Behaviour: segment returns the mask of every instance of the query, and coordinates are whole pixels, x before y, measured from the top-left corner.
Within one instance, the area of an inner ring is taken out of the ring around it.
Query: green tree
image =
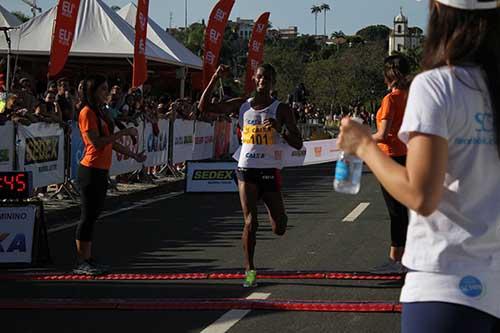
[[[327,36],[327,12],[331,10],[331,8],[328,4],[324,3],[320,6],[321,11],[324,13],[324,36]]]
[[[388,40],[390,33],[390,28],[384,25],[372,25],[359,30],[356,34],[356,35],[361,36],[364,40],[369,41],[384,41]]]
[[[194,53],[201,57],[204,43],[204,37],[205,25],[202,23],[192,23],[187,29],[177,30],[173,30],[171,33],[179,42],[183,44]]]
[[[201,51],[204,45],[204,38],[205,26],[200,23],[193,23],[186,31],[187,36],[186,41],[186,47],[196,54],[201,56]]]
[[[31,18],[24,13],[20,11],[14,11],[10,13],[12,14],[16,17],[23,23],[28,21]]]
[[[304,70],[305,66],[300,53],[298,51],[288,50],[285,52],[281,48],[273,46],[267,46],[265,49],[264,62],[269,63],[274,66],[278,74],[276,88],[279,93],[280,99],[284,100],[288,94],[292,92],[299,83],[303,82],[304,76]]]
[[[344,37],[346,36],[344,32],[340,30],[341,31],[336,31],[331,34],[331,37],[334,38]]]
[[[372,44],[363,44],[350,48],[344,49],[338,56],[325,60],[316,61],[307,65],[305,71],[305,80],[306,87],[310,92],[310,98],[312,102],[318,105],[323,109],[328,109],[331,104],[335,105],[354,106],[361,103],[365,103],[374,99],[380,99],[385,93],[385,87],[383,79],[383,61],[386,55],[386,50],[383,43],[374,43]]]
[[[322,10],[320,6],[314,5],[311,8],[311,12],[315,17],[315,35],[317,35],[317,26],[318,14],[321,13]]]
[[[315,104],[319,106],[323,109],[327,109],[329,106],[337,103],[337,94],[339,87],[338,81],[340,76],[343,74],[342,66],[335,58],[313,62],[307,65],[304,77],[304,82],[310,94],[309,99]]]
[[[421,65],[423,54],[423,48],[422,46],[418,47],[419,48],[406,50],[403,52],[398,52],[396,51],[392,53],[395,54],[401,54],[407,57],[408,60],[410,64],[411,68],[412,75],[416,75],[422,71]]]

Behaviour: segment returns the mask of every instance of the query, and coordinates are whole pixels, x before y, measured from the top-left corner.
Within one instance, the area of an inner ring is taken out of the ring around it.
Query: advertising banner
[[[209,159],[213,158],[214,154],[214,127],[212,124],[199,121],[195,123],[195,130],[193,150],[192,160],[200,160]]]
[[[238,192],[237,186],[234,178],[237,165],[235,162],[191,162],[190,160],[187,164],[186,179],[186,193],[199,193],[204,192],[208,193],[223,192]]]
[[[59,184],[64,182],[64,131],[56,124],[36,123],[29,126],[18,126],[17,135],[17,140],[18,144],[17,151],[20,171],[31,171],[33,175],[33,187],[42,187],[54,184]]]
[[[173,163],[175,164],[184,162],[193,159],[193,132],[194,122],[185,120],[176,119],[173,126],[174,130],[173,139]]]
[[[112,165],[110,171],[110,175],[113,176],[119,175],[132,172],[138,170],[142,169],[143,165],[132,158],[121,154],[115,151],[113,151]],[[135,144],[130,136],[125,136],[120,138],[117,142],[121,144],[133,152],[138,153],[144,150],[144,124],[141,120],[138,127],[136,127],[138,132],[138,136],[137,140]]]
[[[284,167],[289,167],[306,165],[321,164],[336,161],[339,159],[341,151],[336,147],[336,139],[328,139],[330,140],[308,141],[304,142],[304,147],[300,150],[296,150],[288,145],[285,146],[287,147],[284,151]]]
[[[205,31],[204,53],[203,66],[203,89],[207,86],[212,76],[216,71],[219,61],[219,57],[222,46],[225,29],[232,9],[235,2],[235,0],[220,0],[212,10],[207,27]]]
[[[169,120],[164,119],[160,119],[157,126],[155,131],[152,123],[147,122],[145,126],[144,135],[144,139],[145,151],[147,158],[144,164],[146,167],[150,167],[162,165],[168,163],[169,135]]]
[[[34,231],[36,207],[32,206],[26,206],[24,207],[0,207],[0,263],[31,263],[32,259],[33,237]]]
[[[71,162],[70,179],[74,180],[77,179],[78,165],[79,167],[80,162],[83,157],[85,148],[77,122],[73,122],[72,126],[71,141]]]
[[[282,144],[282,149],[275,152],[280,155],[283,162],[283,167],[293,167],[326,163],[336,161],[340,158],[341,151],[336,147],[336,139],[329,139],[331,140],[309,141],[304,142],[303,148],[301,150],[297,150],[286,144]],[[241,147],[233,155],[234,160],[239,160]]]
[[[80,5],[80,0],[59,0],[57,7],[57,10],[54,29],[52,39],[49,64],[49,69],[48,73],[49,77],[56,76],[64,67],[71,49],[75,33],[75,29]]]
[[[270,14],[269,12],[264,12],[258,19],[254,25],[250,41],[248,47],[248,54],[246,76],[245,87],[245,91],[248,95],[255,90],[255,85],[253,80],[253,76],[258,66],[262,64],[263,59],[264,55],[264,44],[267,32],[268,25]]]
[[[137,10],[135,28],[134,60],[133,65],[133,87],[138,87],[142,85],[147,79],[147,62],[145,53],[146,47],[147,34],[148,20],[148,16],[149,0],[139,0]]]
[[[13,171],[14,161],[13,162],[14,154],[14,126],[12,122],[7,122],[3,125],[0,125],[0,171]]]
[[[220,121],[215,121],[215,135],[214,140],[215,150],[214,156],[217,160],[229,152],[229,148],[230,140],[231,132],[230,134],[231,128],[231,123],[224,120]]]

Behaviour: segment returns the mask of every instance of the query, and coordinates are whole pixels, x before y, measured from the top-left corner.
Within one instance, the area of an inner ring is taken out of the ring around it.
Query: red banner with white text
[[[205,88],[208,84],[212,76],[216,71],[219,61],[219,56],[223,41],[224,33],[229,17],[231,11],[236,0],[220,0],[213,9],[210,15],[209,22],[205,32],[205,41],[203,69],[203,87]]]
[[[134,59],[133,66],[133,88],[138,87],[142,85],[147,79],[147,71],[146,48],[147,35],[148,17],[149,0],[139,0],[138,3],[136,18],[135,31]]]
[[[75,29],[80,5],[80,0],[59,0],[57,7],[57,11],[56,16],[52,39],[50,55],[48,75],[50,77],[56,76],[57,74],[61,72],[64,67],[71,49],[75,33]]]
[[[253,80],[253,76],[258,66],[262,63],[264,54],[264,47],[265,39],[267,32],[270,14],[269,12],[264,12],[258,19],[253,28],[252,35],[248,47],[248,55],[246,75],[245,88],[245,93],[250,94],[255,88],[255,84]]]

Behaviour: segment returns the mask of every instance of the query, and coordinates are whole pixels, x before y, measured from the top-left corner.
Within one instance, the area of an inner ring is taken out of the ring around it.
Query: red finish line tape
[[[0,280],[19,281],[121,281],[143,281],[166,280],[222,280],[243,279],[245,274],[240,272],[232,273],[180,273],[158,274],[111,274],[95,276],[64,274],[57,273],[37,274],[6,274],[0,275]],[[264,271],[256,274],[258,279],[278,279],[313,280],[325,279],[334,280],[393,280],[395,281],[404,279],[402,274],[381,274],[348,272],[268,272]]]
[[[322,312],[339,312],[392,313],[401,312],[401,305],[396,302],[342,302],[320,301],[293,301],[271,300],[227,299],[109,299],[84,300],[79,299],[25,299],[21,300],[0,300],[0,309],[7,310],[19,309],[32,310],[124,310],[147,310],[151,311],[164,310],[258,310],[285,311]]]

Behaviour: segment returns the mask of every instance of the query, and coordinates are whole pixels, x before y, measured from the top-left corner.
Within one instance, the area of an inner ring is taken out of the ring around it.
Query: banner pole
[[[16,122],[13,122],[14,127],[13,144],[13,170],[16,171],[18,170],[19,166],[17,149],[18,149],[17,143],[18,125]]]
[[[6,87],[6,94],[7,98],[9,96],[10,88],[11,82],[10,84],[11,68],[10,64],[11,56],[11,39],[8,31],[6,30],[4,30],[5,37],[7,42],[8,49],[7,58],[7,68]]]

